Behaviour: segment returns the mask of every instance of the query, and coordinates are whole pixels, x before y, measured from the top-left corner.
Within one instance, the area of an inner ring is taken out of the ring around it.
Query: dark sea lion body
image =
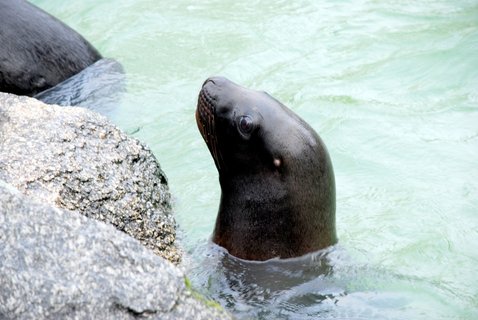
[[[319,136],[309,125],[281,103],[264,92],[251,90],[240,86],[224,78],[217,77],[206,80],[200,93],[196,115],[198,126],[216,163],[222,192],[220,205],[212,240],[228,250],[230,254],[243,259],[252,260],[265,260],[276,257],[285,258],[295,257],[327,247],[336,243],[335,216],[335,183],[331,161],[325,146]]]
[[[78,73],[102,57],[97,50],[75,31],[54,17],[26,1],[22,0],[0,0],[0,91],[31,96],[52,87]]]

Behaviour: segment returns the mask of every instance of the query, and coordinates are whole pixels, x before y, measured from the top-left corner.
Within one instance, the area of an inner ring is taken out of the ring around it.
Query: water
[[[150,146],[167,174],[175,201],[175,212],[182,231],[181,242],[191,254],[186,266],[194,284],[240,317],[278,318],[435,319],[445,318],[478,319],[478,4],[477,0],[437,1],[250,1],[88,1],[36,0],[36,4],[60,18],[89,39],[105,56],[115,58],[123,64],[128,78],[127,90],[117,110],[109,117],[122,128]],[[223,75],[242,85],[267,91],[291,108],[314,127],[326,143],[334,165],[337,187],[337,229],[340,245],[327,252],[285,263],[253,264],[229,258],[208,243],[215,219],[220,193],[215,166],[193,120],[197,94],[204,79],[211,75]]]
[[[113,59],[103,58],[94,63],[80,72],[49,89],[45,90],[33,97],[47,104],[56,104],[64,106],[75,106],[80,105],[89,109],[107,115],[114,114],[125,90],[125,75],[121,64],[117,61]]]

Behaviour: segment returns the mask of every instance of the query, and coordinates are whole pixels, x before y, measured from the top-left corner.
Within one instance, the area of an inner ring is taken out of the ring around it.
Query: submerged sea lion
[[[24,0],[0,0],[0,91],[23,95],[32,96],[57,84],[78,73],[102,57],[95,48],[85,40],[82,36],[60,21],[37,7]]]
[[[43,91],[33,97],[47,104],[55,104],[63,106],[80,106],[100,113],[104,115],[108,116],[116,110],[126,85],[124,70],[121,64],[114,59],[103,58],[86,68],[80,72],[55,86]]]
[[[222,194],[212,241],[226,249],[234,256],[248,260],[267,260],[275,257],[286,258],[295,257],[336,244],[335,215],[335,180],[331,161],[324,143],[310,126],[284,105],[266,93],[245,88],[221,77],[214,77],[206,80],[199,94],[196,118],[199,129],[213,157],[218,170]]]

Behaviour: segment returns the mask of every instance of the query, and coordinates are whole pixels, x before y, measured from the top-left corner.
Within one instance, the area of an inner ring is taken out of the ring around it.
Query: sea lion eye
[[[242,133],[247,134],[248,134],[252,131],[253,127],[254,127],[252,118],[251,117],[246,115],[247,116],[242,116],[239,120],[239,127]]]

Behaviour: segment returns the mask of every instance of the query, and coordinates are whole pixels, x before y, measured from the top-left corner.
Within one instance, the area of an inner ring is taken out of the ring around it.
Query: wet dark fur
[[[57,84],[76,74],[102,57],[83,37],[60,21],[37,7],[24,0],[0,0],[0,91],[23,95],[32,96]]]
[[[313,129],[289,109],[266,93],[247,89],[237,85],[224,78],[217,77],[206,80],[199,95],[196,117],[199,129],[215,161],[219,174],[222,195],[212,241],[228,250],[232,255],[249,260],[265,260],[275,257],[286,258],[298,256],[321,249],[336,243],[335,218],[335,184],[332,166],[326,147]],[[245,116],[253,123],[253,130],[245,134],[240,128],[241,119]]]

